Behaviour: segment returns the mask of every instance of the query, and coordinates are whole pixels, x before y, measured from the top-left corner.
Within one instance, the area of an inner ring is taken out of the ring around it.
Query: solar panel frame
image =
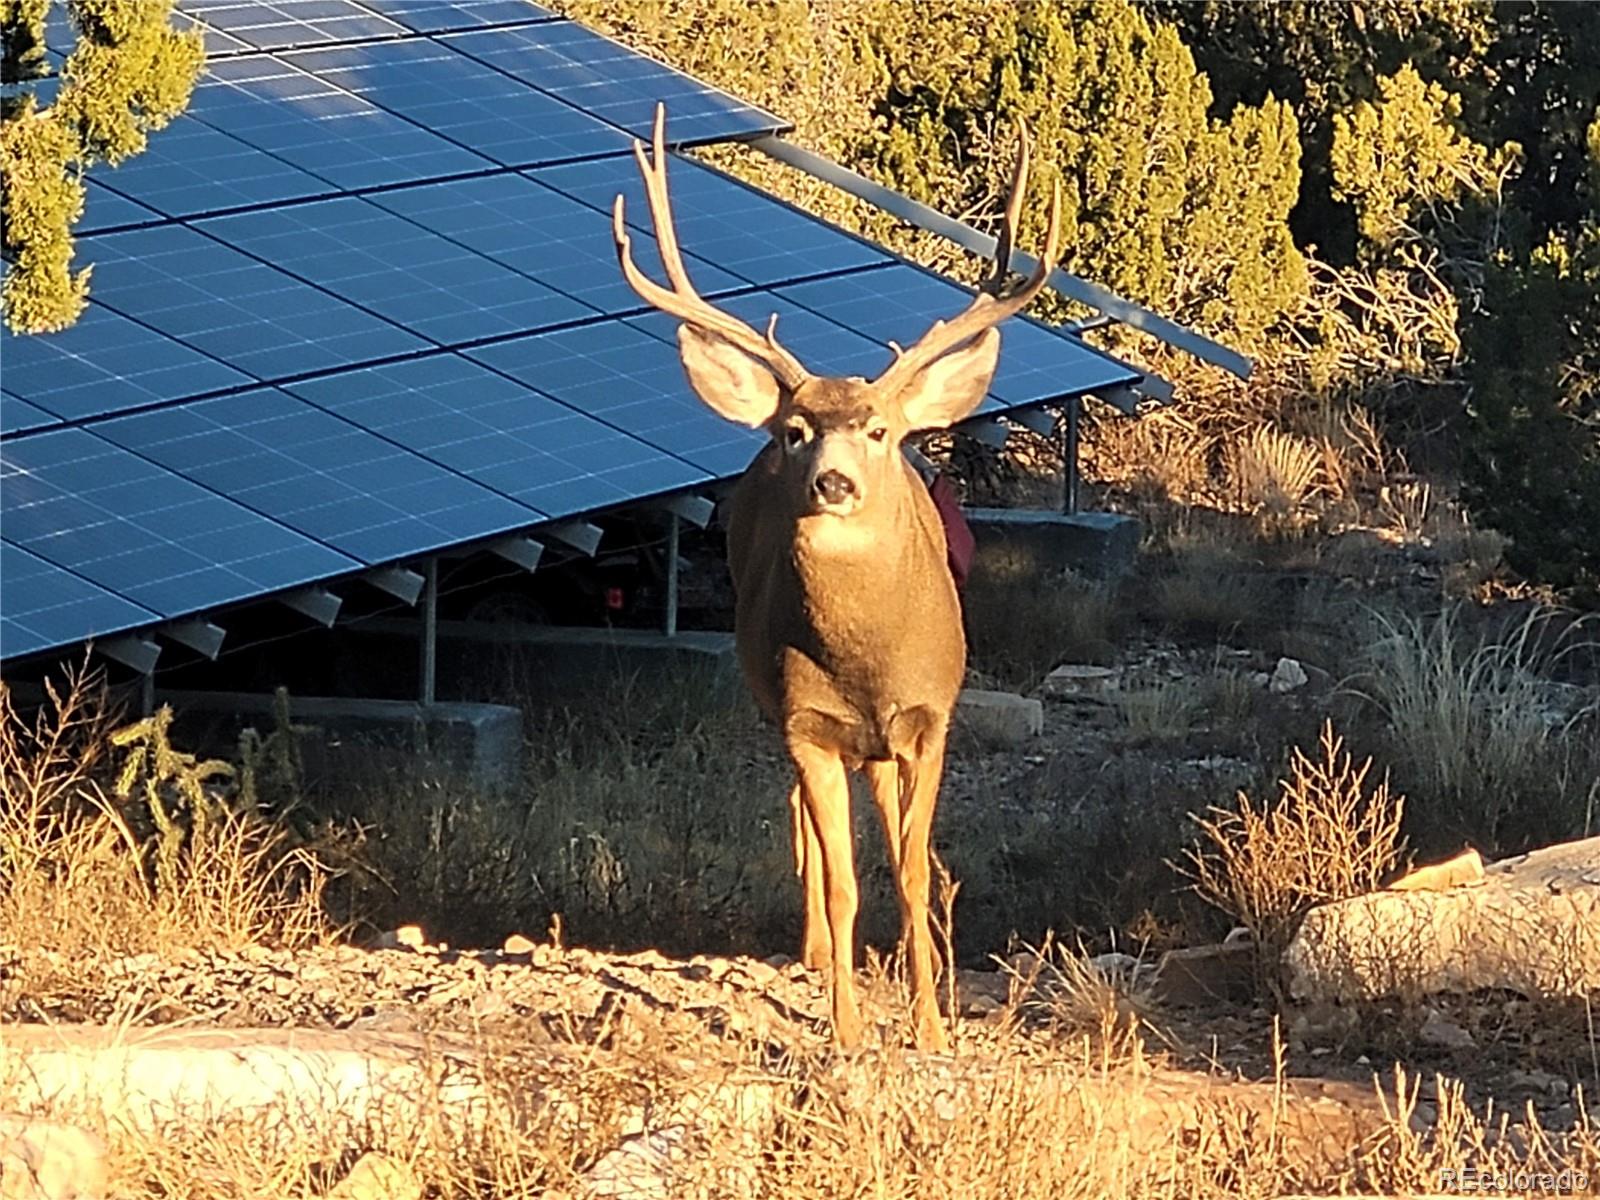
[[[632,142],[619,130],[432,38],[415,39],[291,52],[279,57],[504,166],[523,167],[628,151]]]
[[[214,50],[208,45],[208,54],[226,54],[342,44],[353,40],[402,37],[411,32],[404,26],[352,0],[183,0],[183,14],[204,28],[216,31],[247,49],[223,45]]]
[[[10,437],[62,424],[61,418],[4,389],[0,389],[0,437]]]
[[[93,298],[74,325],[58,333],[24,336],[0,331],[0,342],[6,362],[5,390],[64,420],[78,421],[252,383],[252,378],[217,359],[130,318]],[[102,279],[97,278],[96,296],[103,294]]]
[[[91,237],[98,233],[125,227],[160,222],[168,219],[155,210],[121,194],[92,177],[85,177],[85,212],[74,229],[74,236]]]
[[[665,102],[672,117],[668,134],[674,147],[751,138],[790,131],[793,124],[571,20],[558,20],[505,29],[454,33],[441,36],[438,40],[636,136],[649,137],[657,103]]]
[[[874,339],[908,345],[919,339],[935,320],[947,319],[966,308],[972,293],[920,267],[901,263],[882,269],[777,287],[774,292],[835,322],[859,330]],[[1141,373],[1101,352],[1020,315],[1000,324],[1002,341],[999,364],[990,389],[991,400],[980,411],[1020,407],[1139,380]]]
[[[361,197],[345,197],[202,220],[195,226],[223,242],[438,345],[447,346],[537,329],[596,316],[599,311],[530,277],[419,226]]]
[[[776,198],[678,155],[672,155],[668,168],[670,195],[679,242],[685,250],[752,284],[765,287],[802,278],[889,264],[896,261],[888,252]],[[628,228],[644,234],[653,228],[638,167],[631,157],[602,159],[542,168],[522,172],[532,179],[610,217],[615,196],[623,195]]]
[[[483,365],[452,352],[285,385],[286,390],[499,493],[557,518],[573,516],[710,482],[711,475],[636,438]]]
[[[0,495],[4,496],[7,539],[50,562],[169,619],[358,570],[361,563],[155,465],[81,428],[64,428],[0,442]]]
[[[94,433],[154,463],[360,561],[375,565],[495,536],[547,520],[547,514],[485,488],[358,425],[276,388],[262,388],[96,424]]]
[[[264,382],[424,350],[429,343],[385,320],[186,226],[166,225],[101,236],[96,242],[96,293],[101,303],[120,312],[137,313],[142,322],[188,345],[229,362]]]
[[[303,70],[274,54],[256,54],[212,63],[196,90],[188,112],[207,124],[329,183],[343,192],[495,169],[498,164],[366,99]]]
[[[617,264],[608,216],[516,172],[500,174],[392,190],[367,197],[371,202],[571,296],[599,312],[609,315],[641,309],[644,305],[623,278]],[[746,282],[689,253],[685,255],[691,275],[703,295],[712,296],[747,286]],[[659,252],[653,234],[641,233],[633,238],[634,260],[660,278]]]
[[[5,607],[0,612],[0,658],[16,658],[86,638],[114,635],[160,620],[159,615],[123,597],[102,588],[0,536],[0,575],[5,581]]]
[[[529,0],[358,0],[363,6],[381,14],[419,34],[439,34],[562,19],[558,14]]]

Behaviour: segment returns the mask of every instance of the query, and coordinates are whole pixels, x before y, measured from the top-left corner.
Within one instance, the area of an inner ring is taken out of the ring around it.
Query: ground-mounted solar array
[[[636,261],[659,277],[660,263],[631,147],[666,101],[671,145],[682,147],[784,132],[782,120],[525,0],[181,0],[182,19],[203,28],[209,63],[188,110],[121,167],[91,171],[78,262],[94,264],[91,304],[66,332],[0,340],[0,654],[9,659],[133,630],[735,476],[758,449],[762,436],[718,419],[692,396],[676,358],[674,321],[647,309],[621,279],[611,239],[611,201],[623,193]],[[702,293],[758,326],[776,312],[783,341],[817,373],[872,375],[888,362],[888,340],[906,342],[967,303],[964,290],[675,151],[669,174],[687,268]],[[1012,319],[986,414],[1135,381],[1134,369],[1031,321]],[[72,48],[71,33],[57,18],[47,38],[54,62]]]

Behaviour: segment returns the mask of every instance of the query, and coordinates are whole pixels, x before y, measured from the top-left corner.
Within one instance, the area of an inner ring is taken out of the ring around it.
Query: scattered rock
[[[1315,908],[1307,914],[1285,954],[1291,992],[1296,998],[1348,1001],[1393,995],[1503,990],[1529,997],[1581,996],[1600,989],[1600,836],[1547,848],[1484,867],[1481,882],[1438,890],[1386,890]]]
[[[347,1176],[327,1194],[326,1200],[420,1200],[423,1192],[422,1184],[412,1167],[404,1161],[380,1152],[367,1152],[359,1158]]]
[[[1309,680],[1306,672],[1299,660],[1282,656],[1278,661],[1269,683],[1269,690],[1275,694],[1285,694],[1305,686]]]
[[[538,944],[521,934],[511,934],[504,942],[501,949],[503,954],[533,954],[538,948]]]
[[[69,1124],[0,1112],[0,1200],[97,1200],[106,1194],[108,1176],[107,1147],[99,1137]]]
[[[621,1144],[601,1157],[586,1174],[587,1195],[595,1197],[623,1198],[627,1200],[655,1200],[673,1195],[674,1161],[684,1153],[680,1145],[686,1131],[679,1127],[628,1138]]]
[[[1045,677],[1041,689],[1045,695],[1056,699],[1096,701],[1103,700],[1120,688],[1119,672],[1112,668],[1094,665],[1069,663],[1058,666]]]
[[[1043,707],[1040,700],[1012,693],[968,688],[960,693],[953,719],[954,724],[986,741],[1002,745],[1019,745],[1038,735],[1043,731]]]
[[[1476,1044],[1470,1033],[1463,1027],[1445,1017],[1437,1009],[1430,1009],[1419,1032],[1419,1038],[1424,1044],[1454,1050],[1464,1050],[1476,1048]]]
[[[404,948],[421,951],[427,944],[426,938],[420,926],[411,924],[380,934],[372,945],[379,950],[388,950]]]
[[[1507,1079],[1511,1087],[1542,1093],[1556,1099],[1564,1100],[1571,1092],[1571,1083],[1567,1080],[1543,1070],[1512,1071]]]
[[[1165,1003],[1190,1005],[1216,1002],[1222,1000],[1249,1000],[1254,993],[1256,985],[1256,951],[1251,942],[1233,942],[1169,951],[1159,960],[1152,981],[1152,992],[1156,999]]]
[[[1444,862],[1412,870],[1401,878],[1389,884],[1387,890],[1398,891],[1439,891],[1464,884],[1478,882],[1484,878],[1484,867],[1481,857],[1475,849],[1469,849]]]
[[[1089,959],[1090,964],[1101,973],[1110,977],[1131,978],[1137,971],[1140,965],[1139,961],[1131,955],[1119,952],[1106,952]]]

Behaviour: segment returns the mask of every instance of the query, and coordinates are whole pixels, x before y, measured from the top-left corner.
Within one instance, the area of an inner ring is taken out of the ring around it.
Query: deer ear
[[[969,415],[983,401],[997,366],[1000,343],[999,331],[991,328],[967,345],[935,360],[909,381],[900,393],[899,402],[904,423],[911,430],[947,427]]]
[[[770,370],[718,335],[684,324],[678,330],[680,358],[691,387],[704,403],[725,419],[753,428],[763,426],[776,413],[780,400],[779,383]]]

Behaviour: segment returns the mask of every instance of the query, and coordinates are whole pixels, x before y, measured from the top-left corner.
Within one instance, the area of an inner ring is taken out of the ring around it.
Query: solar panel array
[[[610,205],[622,192],[640,266],[660,272],[631,146],[664,99],[675,147],[782,133],[783,121],[525,0],[181,0],[181,19],[203,28],[209,63],[188,110],[123,166],[91,173],[79,258],[94,265],[91,304],[70,330],[0,343],[0,654],[10,660],[727,478],[747,466],[761,437],[717,418],[691,395],[676,360],[674,322],[646,309],[620,278],[611,244]],[[962,289],[733,179],[674,154],[671,190],[688,268],[701,292],[753,323],[778,312],[784,341],[818,372],[871,375],[887,362],[886,340],[907,341],[967,300]],[[1136,380],[1133,369],[1041,326],[1014,318],[987,412]],[[46,39],[57,62],[73,39],[57,17]]]

